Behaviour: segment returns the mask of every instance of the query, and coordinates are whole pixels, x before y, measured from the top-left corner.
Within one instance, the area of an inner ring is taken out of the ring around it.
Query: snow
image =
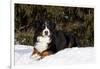
[[[62,50],[55,54],[51,55],[48,56],[40,60],[36,60],[38,59],[32,57],[31,55],[33,50],[33,47],[32,46],[20,45],[15,45],[15,65],[59,65],[74,64],[85,64],[94,63],[95,62],[95,58],[94,47],[90,47],[78,48],[77,47],[73,48],[69,48]]]

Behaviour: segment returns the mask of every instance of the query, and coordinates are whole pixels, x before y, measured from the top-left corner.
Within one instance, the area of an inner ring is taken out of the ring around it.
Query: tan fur
[[[41,59],[51,54],[53,53],[46,50],[41,53],[37,51],[39,50],[36,50],[34,47],[33,49],[32,56],[36,54],[41,57],[39,58]]]

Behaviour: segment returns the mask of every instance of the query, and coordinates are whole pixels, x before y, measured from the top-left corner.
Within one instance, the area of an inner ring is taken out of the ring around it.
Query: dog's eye
[[[42,27],[46,26],[44,25],[46,24],[42,24]]]

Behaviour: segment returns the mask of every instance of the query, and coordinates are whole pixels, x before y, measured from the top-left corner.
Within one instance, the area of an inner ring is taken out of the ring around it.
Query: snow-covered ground
[[[90,64],[88,63],[94,63],[95,62],[95,58],[94,47],[90,47],[80,48],[74,47],[76,48],[69,48],[62,50],[57,53],[46,57],[41,60],[36,60],[34,57],[33,59],[31,55],[32,53],[33,47],[32,46],[20,45],[15,45],[15,65],[40,65],[38,64],[43,65],[59,65],[74,64],[88,64],[86,63]]]

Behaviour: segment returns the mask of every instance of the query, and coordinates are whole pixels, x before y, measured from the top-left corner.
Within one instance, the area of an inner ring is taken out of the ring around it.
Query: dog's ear
[[[50,29],[55,30],[56,26],[56,23],[53,21],[48,21],[49,26],[50,24]]]
[[[53,30],[57,29],[56,28],[56,24],[54,22],[53,24]]]
[[[56,28],[56,23],[52,22],[52,29],[55,30]]]

